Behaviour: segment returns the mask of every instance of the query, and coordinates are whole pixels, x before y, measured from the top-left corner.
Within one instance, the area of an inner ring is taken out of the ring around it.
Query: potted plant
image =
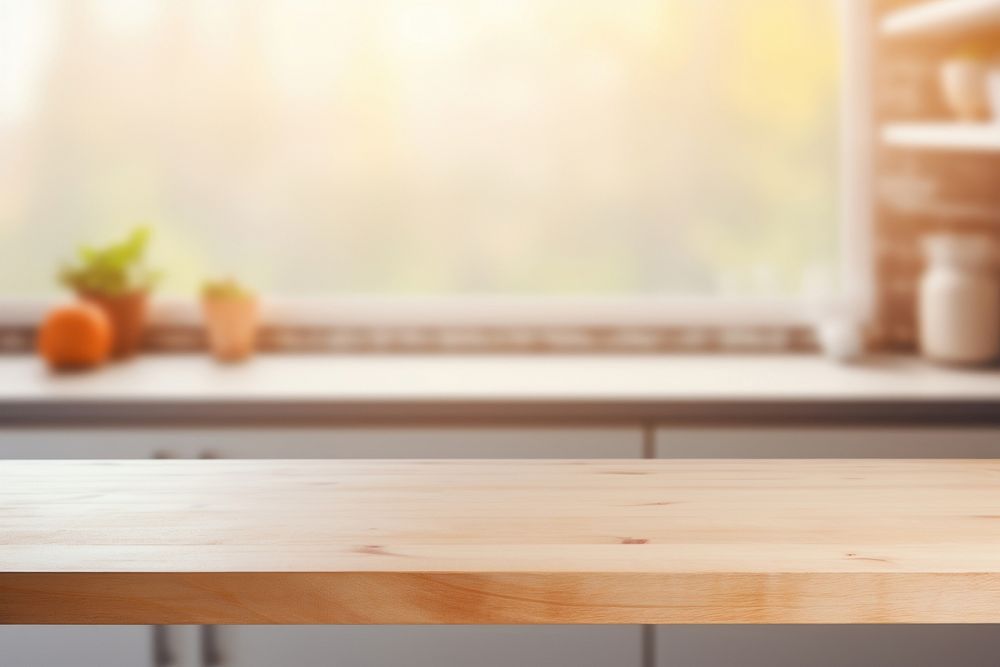
[[[202,300],[210,349],[217,360],[225,362],[236,362],[249,358],[255,350],[258,319],[258,300],[253,292],[233,279],[209,281],[204,284],[202,292]]]
[[[96,305],[105,312],[112,328],[112,356],[119,359],[131,356],[139,349],[146,320],[148,295],[159,276],[145,265],[145,257],[151,231],[143,226],[134,230],[122,241],[102,247],[83,246],[79,249],[76,263],[64,266],[60,276],[62,283],[74,290],[81,299]]]

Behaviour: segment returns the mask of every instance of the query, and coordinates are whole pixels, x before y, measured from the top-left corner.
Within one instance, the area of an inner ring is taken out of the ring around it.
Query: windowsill
[[[0,358],[0,425],[51,426],[74,425],[231,425],[452,422],[680,422],[692,424],[767,423],[1000,423],[1000,370],[944,369],[910,357],[876,357],[860,365],[843,366],[811,355],[547,356],[265,355],[240,366],[217,365],[204,355],[147,356],[88,374],[59,375],[48,372],[34,356]]]

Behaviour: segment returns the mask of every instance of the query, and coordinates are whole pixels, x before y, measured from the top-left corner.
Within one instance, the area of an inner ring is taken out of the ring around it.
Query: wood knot
[[[379,545],[363,545],[358,547],[355,551],[358,553],[374,555],[388,555],[383,546]]]
[[[889,559],[877,557],[872,557],[860,556],[856,553],[850,552],[846,553],[845,557],[852,560],[869,562],[878,563],[890,564],[891,562]]]

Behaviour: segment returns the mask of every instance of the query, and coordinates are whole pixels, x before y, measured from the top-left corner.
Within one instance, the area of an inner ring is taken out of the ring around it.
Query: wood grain
[[[0,623],[1000,623],[1000,461],[213,461],[9,461],[0,463]]]

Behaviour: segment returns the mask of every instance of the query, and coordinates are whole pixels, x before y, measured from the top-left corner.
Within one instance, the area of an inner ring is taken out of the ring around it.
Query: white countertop
[[[127,404],[138,408],[168,405],[196,410],[212,406],[239,409],[283,407],[325,415],[364,405],[369,412],[385,407],[455,409],[467,413],[469,409],[492,404],[497,411],[517,405],[535,412],[547,406],[630,406],[631,414],[640,407],[683,405],[703,411],[719,405],[751,412],[760,405],[793,407],[826,404],[867,407],[872,405],[969,407],[976,404],[978,413],[994,405],[1000,422],[1000,369],[970,370],[941,368],[909,357],[879,357],[857,365],[839,365],[813,355],[547,356],[263,355],[244,365],[220,366],[204,355],[149,355],[86,374],[54,374],[33,357],[0,357],[0,423],[21,417],[27,412],[72,408],[81,416],[93,415],[100,406]]]
[[[880,357],[858,365],[839,365],[812,355],[570,356],[263,355],[243,365],[220,365],[201,355],[157,355],[111,365],[95,372],[63,374],[51,373],[35,357],[0,357],[0,401],[120,400],[153,401],[161,400],[248,399],[289,400],[418,399],[504,400],[508,399],[573,400],[663,399],[808,401],[813,400],[1000,400],[1000,370],[947,369],[908,357]]]

